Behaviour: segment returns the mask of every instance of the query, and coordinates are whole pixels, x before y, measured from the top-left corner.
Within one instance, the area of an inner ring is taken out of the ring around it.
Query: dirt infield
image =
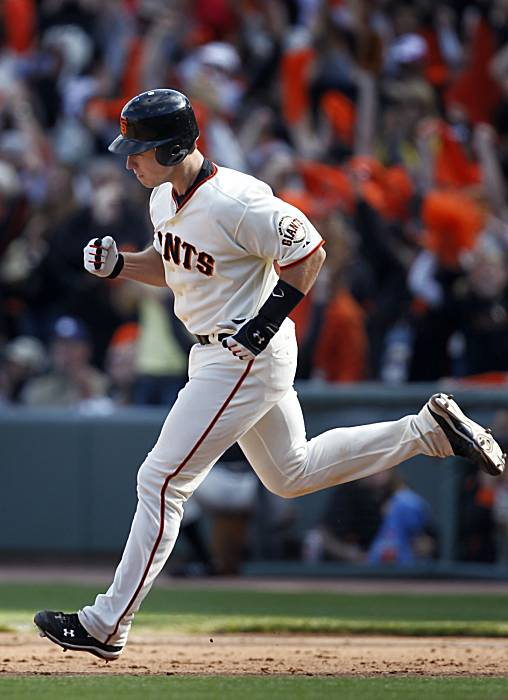
[[[219,635],[212,638],[197,636],[132,634],[128,647],[121,658],[107,664],[89,655],[69,651],[65,653],[58,647],[34,633],[0,633],[0,677],[15,675],[91,674],[166,675],[178,674],[229,675],[254,674],[357,676],[404,674],[436,676],[453,676],[508,675],[508,640],[483,638],[429,638],[274,635]]]
[[[133,631],[127,649],[119,660],[107,664],[90,655],[62,650],[47,640],[39,638],[34,630],[11,633],[0,633],[0,677],[27,675],[109,674],[144,675],[168,674],[189,675],[280,675],[361,676],[391,675],[460,676],[508,676],[508,638],[355,636],[267,634],[215,635],[212,639],[204,635],[170,635],[161,633]],[[443,581],[295,580],[236,579],[189,580],[185,582],[186,587],[207,590],[211,588],[234,589],[244,588],[261,591],[305,591],[371,593],[506,592],[506,582]],[[110,574],[110,570],[66,566],[63,571],[58,567],[1,567],[0,581],[92,583],[102,587]],[[175,585],[175,580],[163,579],[156,584],[168,589]]]

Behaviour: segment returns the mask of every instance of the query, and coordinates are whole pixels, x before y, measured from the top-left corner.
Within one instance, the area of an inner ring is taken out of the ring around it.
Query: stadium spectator
[[[162,405],[169,406],[173,404],[179,391],[184,385],[187,379],[186,352],[192,344],[193,340],[175,315],[173,309],[173,297],[164,290],[153,287],[144,286],[140,289],[136,284],[138,296],[139,333],[136,363],[137,376],[133,392],[133,402],[140,405]]]
[[[170,85],[188,92],[200,114],[202,150],[221,164],[240,168],[266,180],[278,195],[302,203],[310,218],[340,217],[358,240],[345,283],[341,270],[334,271],[318,299],[311,300],[301,331],[351,322],[367,360],[345,375],[327,351],[314,352],[316,344],[302,352],[299,374],[303,379],[321,371],[325,378],[419,380],[477,371],[468,309],[478,308],[478,274],[468,265],[486,241],[495,240],[503,257],[508,245],[505,181],[508,171],[506,119],[507,12],[502,2],[352,2],[345,0],[315,2],[179,3],[152,1],[101,3],[79,0],[4,2],[0,16],[0,290],[2,297],[0,332],[4,343],[20,335],[32,335],[47,343],[51,319],[65,313],[89,321],[93,313],[93,359],[102,368],[112,333],[124,322],[138,321],[139,311],[131,306],[125,314],[113,285],[105,295],[81,270],[81,246],[91,235],[112,233],[121,244],[137,250],[150,242],[142,191],[123,179],[117,163],[107,161],[106,146],[116,131],[120,108],[130,96],[150,87]],[[407,328],[406,369],[387,372],[384,361],[394,331]],[[465,361],[453,363],[449,347],[458,332],[465,340]],[[481,369],[494,369],[498,360],[486,352]],[[330,229],[327,245],[333,247],[335,233]]]
[[[0,403],[17,403],[26,383],[40,374],[46,369],[47,361],[47,355],[44,345],[37,339],[30,336],[18,336],[6,344],[0,362]]]
[[[195,500],[207,515],[210,523],[210,548],[214,573],[228,576],[239,575],[244,561],[247,555],[249,528],[258,503],[259,483],[238,445],[233,444],[209,473],[194,495]]]
[[[368,347],[366,323],[366,311],[355,297],[353,290],[359,286],[356,259],[357,254],[355,236],[336,215],[324,218],[319,229],[327,242],[327,257],[318,288],[312,290],[311,298],[314,308],[314,319],[307,335],[312,339],[312,343],[304,343],[303,349],[310,353],[311,376],[320,378],[330,382],[356,382],[366,378],[368,374]],[[321,295],[322,301],[317,303]]]
[[[108,388],[108,381],[106,376],[90,364],[91,346],[89,333],[84,323],[79,319],[68,316],[62,316],[55,321],[50,343],[50,356],[51,364],[48,372],[44,375],[27,381],[21,394],[21,402],[30,406],[79,406],[90,400],[106,397]]]
[[[93,357],[96,364],[102,367],[107,346],[115,328],[123,322],[132,319],[124,318],[113,298],[115,285],[111,285],[106,292],[95,280],[85,281],[82,276],[83,258],[82,236],[84,231],[92,231],[103,236],[114,234],[126,250],[139,250],[145,247],[149,239],[146,223],[135,204],[129,198],[129,190],[124,186],[122,174],[108,159],[93,159],[89,164],[86,180],[82,181],[84,204],[78,207],[57,226],[50,231],[46,252],[32,275],[36,281],[31,283],[37,286],[37,296],[32,301],[32,308],[37,308],[42,319],[50,309],[51,315],[62,313],[78,316],[92,329]]]
[[[458,508],[459,513],[458,532],[458,560],[469,562],[495,563],[496,558],[496,529],[493,510],[494,493],[490,480],[484,479],[468,470],[463,476],[461,483]]]
[[[390,483],[390,494],[382,507],[382,518],[380,527],[369,547],[367,558],[370,565],[394,565],[406,566],[430,560],[436,554],[436,533],[430,506],[420,495],[406,485],[397,473]]]
[[[358,564],[406,566],[432,558],[435,554],[436,536],[432,515],[428,503],[405,483],[396,471],[391,474],[382,473],[356,482],[336,487],[331,494],[326,512],[318,528],[307,533],[304,543],[304,559],[309,560],[309,540],[312,544],[312,556],[314,560],[322,558]]]
[[[137,358],[139,329],[137,323],[129,322],[123,324],[116,329],[109,344],[106,357],[106,372],[110,382],[109,389],[109,395],[116,405],[130,405],[133,401],[133,391],[137,376],[136,362]]]

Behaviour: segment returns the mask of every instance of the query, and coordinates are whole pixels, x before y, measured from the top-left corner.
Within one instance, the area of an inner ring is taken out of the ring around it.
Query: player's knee
[[[269,470],[259,470],[258,474],[261,478],[263,483],[267,489],[276,495],[283,498],[288,499],[294,498],[302,495],[302,478],[305,474],[306,465],[306,461],[298,455],[292,461],[287,463],[281,471]]]
[[[147,457],[140,467],[137,474],[137,492],[140,499],[145,495],[152,492],[157,489],[156,478],[156,471],[150,463],[149,457],[148,459]]]
[[[289,499],[297,497],[299,494],[295,484],[286,481],[284,482],[272,482],[268,484],[265,484],[269,491],[278,496],[285,499]]]
[[[137,492],[139,501],[156,499],[158,504],[163,494],[168,504],[177,501],[183,503],[192,493],[185,479],[172,479],[173,475],[168,472],[165,462],[150,452],[139,468],[137,476]],[[163,487],[171,477],[171,488]]]
[[[286,499],[291,499],[297,497],[298,494],[289,489],[277,489],[279,490],[272,492],[274,493],[280,497]]]

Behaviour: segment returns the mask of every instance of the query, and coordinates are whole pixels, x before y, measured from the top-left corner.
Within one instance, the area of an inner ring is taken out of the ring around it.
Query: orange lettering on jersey
[[[212,276],[214,272],[215,260],[213,256],[205,252],[199,252],[193,244],[184,241],[178,236],[174,234],[157,232],[157,236],[162,250],[162,256],[167,262],[171,261],[177,265],[182,264],[186,270],[190,270],[194,267],[201,273],[207,276]]]
[[[197,255],[197,251],[195,247],[191,244],[183,241],[182,246],[185,252],[184,256],[183,265],[187,270],[191,270],[192,264],[191,266],[192,260],[192,255]]]
[[[200,252],[198,256],[198,260],[196,266],[199,271],[208,276],[212,276],[214,272],[215,260],[210,254],[204,252]]]

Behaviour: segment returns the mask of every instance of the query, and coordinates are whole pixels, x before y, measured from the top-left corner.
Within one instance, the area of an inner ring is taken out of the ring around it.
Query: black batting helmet
[[[155,148],[155,156],[160,165],[178,165],[192,149],[199,135],[199,131],[192,107],[187,97],[178,91],[171,89],[156,89],[144,92],[131,99],[122,109],[120,120],[120,135],[109,145],[109,151],[124,155],[134,155]]]

